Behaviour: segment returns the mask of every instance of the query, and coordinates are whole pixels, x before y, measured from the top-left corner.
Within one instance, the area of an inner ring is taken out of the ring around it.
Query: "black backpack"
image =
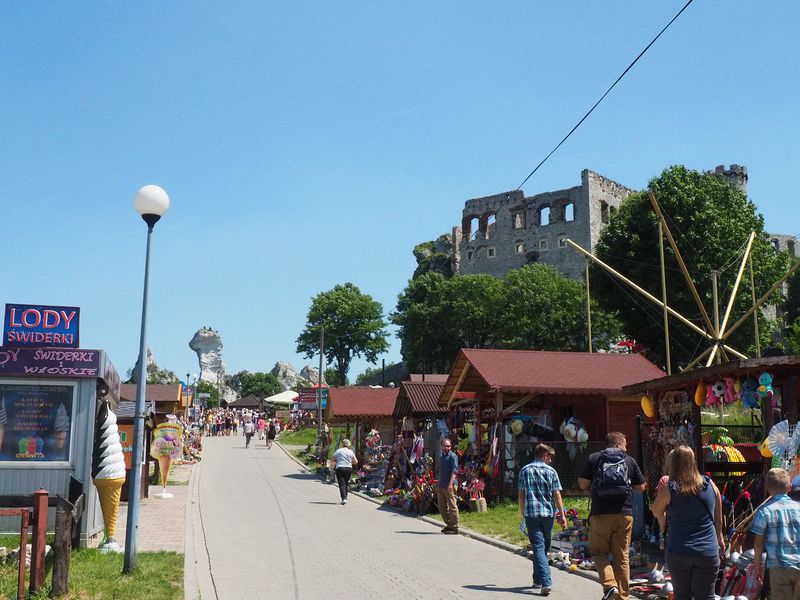
[[[600,453],[596,472],[592,484],[592,490],[599,497],[619,497],[627,495],[631,490],[626,454],[621,448],[607,448]]]

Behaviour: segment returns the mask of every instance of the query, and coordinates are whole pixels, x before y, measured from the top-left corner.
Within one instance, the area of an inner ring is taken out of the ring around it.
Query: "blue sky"
[[[446,232],[459,221],[465,199],[514,189],[685,2],[349,2],[175,2],[164,3],[8,2],[0,9],[0,124],[0,219],[4,239],[0,268],[0,302],[81,306],[81,346],[105,348],[123,375],[137,355],[146,227],[133,210],[135,190],[151,182],[165,187],[173,203],[154,233],[148,342],[161,366],[182,373],[198,371],[196,356],[186,345],[197,329],[208,324],[222,333],[227,372],[269,370],[277,360],[305,363],[293,350],[313,294],[350,280],[391,310],[415,267],[412,246]],[[704,170],[734,162],[749,167],[749,192],[773,232],[800,234],[796,178],[800,141],[797,122],[800,18],[793,2],[715,2],[696,0],[569,140],[524,187],[527,195],[580,184],[580,171],[586,167],[636,189],[671,164]],[[399,341],[393,336],[387,362],[400,359]],[[356,360],[351,379],[367,365]]]

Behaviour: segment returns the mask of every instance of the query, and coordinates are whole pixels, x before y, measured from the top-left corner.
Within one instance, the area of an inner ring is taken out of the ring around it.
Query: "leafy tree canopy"
[[[297,339],[297,352],[311,358],[319,353],[320,330],[324,327],[325,337],[325,353],[327,365],[335,365],[340,381],[346,381],[347,373],[353,357],[362,355],[368,361],[374,363],[379,355],[388,349],[386,322],[383,317],[383,306],[367,294],[362,293],[358,287],[349,282],[314,296],[307,318],[306,327]]]
[[[332,367],[324,368],[324,379],[326,383],[330,386],[344,386],[349,385],[349,380],[346,376],[343,382],[339,380],[339,375],[338,370]]]
[[[204,399],[207,407],[211,408],[219,406],[220,395],[216,385],[206,381],[197,381],[196,388],[197,393],[206,393],[210,394],[210,397]]]
[[[595,249],[597,256],[656,297],[661,299],[661,284],[657,218],[646,193],[652,192],[660,204],[689,271],[713,323],[712,285],[711,272],[719,271],[720,315],[724,314],[735,280],[745,244],[752,230],[757,233],[752,252],[756,296],[760,297],[784,273],[787,266],[787,256],[771,247],[764,229],[763,218],[741,190],[711,174],[690,170],[682,166],[673,166],[651,180],[647,190],[629,196],[612,216]],[[664,363],[664,335],[662,310],[596,266],[592,265],[591,278],[592,294],[607,311],[619,313],[626,334],[649,348],[651,360]],[[705,323],[682,275],[675,257],[665,240],[665,255],[668,305],[700,327],[705,329]],[[685,365],[708,346],[697,333],[670,317],[671,353],[674,365]],[[749,278],[744,277],[728,325],[732,325],[752,305]],[[753,327],[749,322],[738,328],[727,344],[743,352],[752,345]]]
[[[534,264],[510,272],[505,280],[486,275],[457,275],[449,279],[434,273],[427,273],[411,281],[398,299],[397,309],[392,318],[402,342],[401,351],[410,368],[424,372],[447,372],[461,347],[552,350],[563,351],[587,349],[585,289],[581,283],[565,278],[549,266]],[[603,312],[595,305],[593,311],[594,348],[606,347],[620,332],[620,324],[614,317]]]
[[[382,371],[382,367],[367,367],[364,372],[357,376],[355,381],[356,385],[362,385],[366,381],[376,376],[380,376]],[[390,370],[398,364],[396,363],[392,363],[385,365],[385,369]]]
[[[259,372],[251,373],[247,371],[239,372],[240,394],[243,398],[251,394],[261,399],[277,394],[283,391],[283,387],[272,373],[267,373]]]

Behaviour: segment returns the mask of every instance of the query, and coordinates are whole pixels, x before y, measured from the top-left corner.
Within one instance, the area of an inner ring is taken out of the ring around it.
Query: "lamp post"
[[[150,242],[154,226],[166,212],[169,206],[169,197],[163,189],[155,185],[146,185],[138,190],[134,204],[135,209],[148,226],[147,236],[139,351],[138,359],[137,386],[135,407],[131,473],[132,479],[130,483],[123,570],[124,573],[132,573],[136,568],[138,522],[144,443],[145,399],[146,383],[146,334],[149,282]]]

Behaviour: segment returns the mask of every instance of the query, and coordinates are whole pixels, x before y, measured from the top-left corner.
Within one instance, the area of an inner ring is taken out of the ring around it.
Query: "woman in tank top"
[[[682,445],[670,453],[668,474],[669,483],[659,489],[652,510],[660,525],[662,532],[666,530],[666,562],[671,573],[675,600],[713,600],[715,596],[715,585],[721,554],[724,550],[724,540],[721,529],[722,521],[721,495],[711,479],[699,474],[693,449]]]

